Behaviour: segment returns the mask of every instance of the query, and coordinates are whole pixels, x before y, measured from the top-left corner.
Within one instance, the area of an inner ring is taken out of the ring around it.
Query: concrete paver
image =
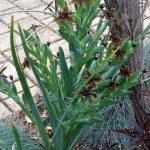
[[[30,14],[36,18],[36,19],[40,20],[40,21],[49,17],[51,17],[49,15],[42,13],[33,12],[29,12],[29,14]],[[48,6],[45,4],[43,5],[29,10],[34,11],[42,11]],[[51,12],[48,10],[48,9],[44,11],[46,12]]]
[[[45,29],[41,30],[38,34],[40,37],[42,42],[45,43],[48,41],[52,42],[61,37],[59,36],[55,33],[52,31],[50,30],[52,29]]]
[[[27,17],[28,15],[26,13],[22,12],[19,12],[15,13],[2,16],[0,16],[0,19],[6,23],[6,24],[10,24],[11,16],[14,15],[14,21],[16,21]],[[8,13],[17,11],[21,11],[21,9],[17,7],[14,7],[3,11],[3,15],[5,13]]]
[[[6,49],[10,48],[10,33],[7,33],[0,35],[0,50],[1,52],[6,50]],[[16,44],[19,44],[21,41],[18,35],[16,34],[15,33]]]
[[[9,29],[4,23],[0,22],[0,35],[4,33],[9,31]]]
[[[1,119],[7,116],[11,113],[8,109],[9,108],[5,107],[1,102],[0,105],[0,119]]]
[[[21,8],[25,10],[29,9],[43,5],[44,3],[39,0],[29,0],[31,1],[27,0],[17,0],[19,1],[15,1],[14,3]]]
[[[8,1],[6,0],[1,0],[0,5],[0,11],[13,7],[14,7],[14,5]]]
[[[47,24],[52,23],[49,25],[49,29],[50,28],[55,31],[57,31],[58,31],[59,27],[58,29],[58,25],[55,25],[57,24],[53,21],[54,19],[50,17],[50,18],[45,19],[41,21],[42,23]],[[59,32],[55,32],[57,33]]]

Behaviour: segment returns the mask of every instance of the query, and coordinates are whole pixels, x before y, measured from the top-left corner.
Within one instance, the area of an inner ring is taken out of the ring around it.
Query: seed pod
[[[100,6],[100,9],[102,9],[107,6],[104,5],[106,4],[100,4],[99,8]]]
[[[13,76],[11,75],[9,76],[10,80],[13,80]]]
[[[134,48],[138,45],[135,43],[133,43],[132,46]]]
[[[51,43],[49,42],[51,41],[47,41],[46,45],[49,47]]]
[[[141,41],[142,39],[142,42],[145,38],[146,37],[142,37]]]
[[[94,55],[94,60],[98,60],[99,56],[100,55],[96,52]]]
[[[149,72],[145,69],[143,69],[142,73],[146,73]]]
[[[111,66],[112,62],[110,61],[109,63],[108,61],[108,65]]]
[[[57,57],[59,57],[59,52],[57,52]]]
[[[102,41],[102,45],[105,47],[107,47],[108,44],[107,41],[104,41],[103,43]]]
[[[30,68],[29,62],[28,62],[27,58],[24,58],[24,62],[22,64],[23,69],[28,68]]]

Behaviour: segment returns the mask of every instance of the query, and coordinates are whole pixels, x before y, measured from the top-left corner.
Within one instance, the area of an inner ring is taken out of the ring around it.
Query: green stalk
[[[23,150],[22,147],[22,146],[19,134],[17,129],[14,123],[12,123],[12,131],[14,135],[16,141],[17,149],[18,150]]]
[[[37,126],[43,141],[46,148],[48,150],[51,148],[48,136],[45,130],[45,128],[43,124],[42,120],[38,111],[35,104],[32,96],[27,83],[24,73],[18,60],[19,59],[16,54],[16,51],[14,41],[14,25],[13,16],[11,19],[11,29],[10,36],[11,50],[14,63],[17,73],[23,89],[25,96],[25,105],[29,105],[34,117],[36,121],[36,124]]]
[[[50,102],[49,98],[48,98],[46,90],[41,80],[40,81],[40,77],[39,77],[34,65],[29,55],[29,48],[26,43],[23,33],[22,29],[21,29],[20,25],[18,25],[19,31],[21,38],[24,50],[27,58],[29,62],[33,72],[36,78],[36,80],[37,80],[43,95],[43,99],[47,108],[50,120],[51,125],[52,125],[53,130],[54,132],[57,125],[57,117],[55,113],[54,107],[53,106]],[[56,137],[54,147],[58,150],[61,148],[62,140],[62,135],[60,129],[59,132]]]

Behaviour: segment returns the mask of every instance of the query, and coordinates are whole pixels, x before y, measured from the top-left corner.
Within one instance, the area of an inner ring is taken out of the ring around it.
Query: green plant
[[[119,103],[115,105],[109,106],[100,111],[102,112],[101,113],[100,118],[104,121],[102,124],[98,125],[98,124],[88,127],[82,138],[81,147],[85,148],[88,147],[92,149],[92,148],[96,148],[100,149],[104,148],[104,141],[105,139],[109,139],[109,145],[112,145],[117,146],[113,149],[117,149],[117,147],[121,145],[125,148],[123,149],[130,149],[131,147],[131,138],[128,136],[124,134],[120,134],[115,132],[110,132],[110,129],[122,130],[126,129],[130,129],[135,126],[131,123],[131,119],[133,114],[133,109],[132,111],[131,103],[129,97],[123,96],[124,97],[119,97]],[[145,78],[148,78],[150,74],[149,71],[150,66],[149,61],[150,46],[149,48],[150,43],[148,39],[145,39],[144,42],[144,66],[143,66]],[[150,96],[149,91],[147,92],[143,91],[143,94],[144,92],[146,96]],[[149,81],[147,82],[148,86],[148,90],[149,88]],[[111,139],[108,138],[111,136]]]
[[[63,39],[67,41],[69,45],[69,57],[70,65],[68,65],[65,57],[63,48],[59,46],[59,53],[58,57],[53,56],[51,49],[40,41],[40,38],[36,35],[29,37],[31,35],[28,31],[21,29],[20,25],[18,25],[20,35],[24,51],[26,55],[26,58],[34,74],[43,95],[43,100],[48,112],[49,123],[51,126],[54,134],[51,140],[49,139],[39,112],[36,107],[25,77],[14,42],[14,28],[13,17],[11,21],[11,28],[10,39],[12,55],[14,63],[23,90],[22,99],[21,101],[19,97],[14,84],[10,85],[5,84],[3,80],[0,80],[0,91],[10,96],[22,109],[31,120],[37,128],[46,149],[52,149],[61,150],[63,149],[72,150],[75,146],[88,126],[96,123],[101,124],[103,121],[100,116],[100,111],[107,106],[115,104],[119,102],[114,100],[114,97],[125,95],[131,93],[127,90],[138,83],[138,78],[141,74],[140,70],[133,73],[126,69],[124,64],[129,55],[133,53],[133,44],[137,46],[149,28],[149,26],[143,33],[143,34],[133,41],[122,41],[119,47],[115,48],[113,46],[113,42],[109,41],[110,43],[108,46],[104,43],[108,41],[109,31],[105,36],[104,31],[107,32],[108,22],[106,19],[100,18],[96,30],[93,34],[89,34],[90,28],[93,21],[99,14],[101,10],[99,7],[100,0],[90,1],[81,1],[75,0],[71,3],[75,7],[75,12],[70,12],[66,3],[62,0],[57,0],[60,11],[54,20],[59,24],[59,32]],[[60,69],[60,74],[56,74],[58,69]],[[124,69],[120,69],[122,65],[124,65]],[[33,62],[32,57],[37,60]],[[28,37],[29,41],[24,40]]]

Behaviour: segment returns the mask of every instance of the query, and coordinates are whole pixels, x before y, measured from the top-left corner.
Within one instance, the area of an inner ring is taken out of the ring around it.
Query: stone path
[[[52,20],[51,16],[40,13],[28,12],[18,12],[13,14],[14,15],[15,23],[15,30],[16,44],[19,45],[20,43],[20,39],[18,34],[17,23],[20,23],[22,28],[27,29],[29,29],[32,25],[33,24],[41,26],[37,29],[37,30],[41,28],[47,24],[51,22],[51,24],[45,28],[43,29],[38,33],[44,43],[45,43],[50,40],[52,51],[53,49],[55,54],[56,53],[58,49],[56,48],[61,45],[65,49],[67,54],[67,44],[62,40],[61,39],[58,33],[58,29],[56,25]],[[43,11],[50,2],[50,0],[0,0],[0,15],[5,13],[19,11],[27,10],[34,11]],[[0,68],[5,60],[11,55],[10,48],[9,36],[10,26],[10,19],[12,14],[8,14],[9,15],[4,15],[0,16]],[[10,114],[11,113],[20,109],[9,97],[5,95],[0,93],[0,118],[2,118]],[[13,64],[12,59],[10,59],[5,65],[7,68],[3,73],[7,76],[13,75],[15,84],[17,86],[19,95],[21,96],[22,89],[20,83],[19,83],[15,68]],[[26,68],[25,71],[27,78],[27,80],[31,89],[33,95],[37,93],[38,89],[35,81],[30,70]],[[22,49],[19,50],[19,56],[20,54],[21,61],[23,61],[25,56]]]

